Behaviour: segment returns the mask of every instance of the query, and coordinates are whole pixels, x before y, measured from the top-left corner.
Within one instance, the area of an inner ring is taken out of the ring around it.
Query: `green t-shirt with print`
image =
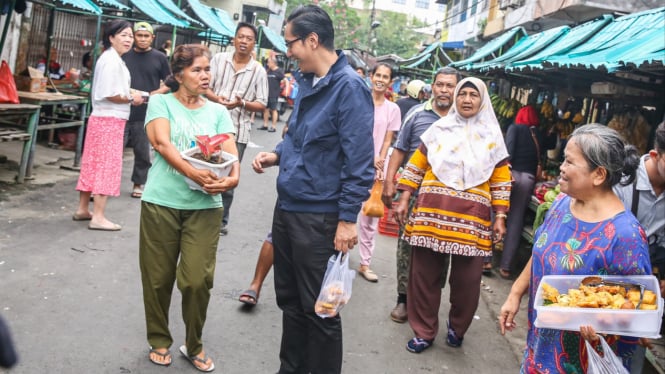
[[[236,133],[230,116],[226,108],[220,104],[208,101],[200,108],[192,110],[185,107],[171,93],[160,95],[153,95],[150,99],[145,120],[145,125],[156,118],[165,118],[170,123],[170,141],[181,152],[194,146],[197,135],[207,135],[211,136],[223,133]],[[222,207],[221,194],[209,195],[201,191],[190,189],[185,181],[185,177],[170,165],[157,151],[154,160],[149,172],[142,199],[144,201],[176,209],[196,210]]]

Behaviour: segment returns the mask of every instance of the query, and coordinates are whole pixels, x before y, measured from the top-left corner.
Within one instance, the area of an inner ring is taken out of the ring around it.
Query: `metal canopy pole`
[[[170,54],[167,56],[169,61],[171,61],[172,56],[176,46],[177,28],[177,26],[173,26],[172,34],[172,38],[171,49]],[[181,0],[178,0],[178,8],[181,9],[182,9],[181,4]]]
[[[260,57],[261,43],[263,26],[261,25],[259,25],[258,30],[258,39],[257,43],[256,60],[259,61],[260,61]]]
[[[51,55],[52,42],[55,25],[55,7],[52,7],[50,13],[47,29],[47,37],[46,54],[46,58],[45,69],[44,73],[46,77],[50,77],[50,73]]]

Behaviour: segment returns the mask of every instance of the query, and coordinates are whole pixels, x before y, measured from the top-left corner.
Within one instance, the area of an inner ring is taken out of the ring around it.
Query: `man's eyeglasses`
[[[287,48],[291,48],[292,44],[298,41],[303,40],[303,38],[301,37],[299,37],[292,40],[288,41],[285,40],[285,44]]]

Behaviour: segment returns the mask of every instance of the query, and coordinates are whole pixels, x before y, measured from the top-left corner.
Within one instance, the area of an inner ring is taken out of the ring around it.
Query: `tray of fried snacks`
[[[577,331],[581,325],[591,325],[597,332],[627,336],[657,338],[659,334],[663,311],[663,303],[657,278],[653,276],[622,276],[614,275],[596,276],[574,275],[551,275],[543,277],[538,287],[534,304],[536,311],[535,327]]]

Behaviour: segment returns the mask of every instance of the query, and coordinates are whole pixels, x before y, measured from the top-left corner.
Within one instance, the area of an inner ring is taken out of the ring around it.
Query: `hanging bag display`
[[[0,103],[4,103],[19,104],[19,99],[18,95],[15,81],[9,66],[5,60],[3,60],[0,66]]]
[[[364,203],[362,210],[363,214],[369,217],[373,217],[382,218],[384,214],[384,209],[385,207],[382,201],[381,196],[383,188],[383,181],[379,180],[375,180],[374,184],[371,190],[369,199]]]

